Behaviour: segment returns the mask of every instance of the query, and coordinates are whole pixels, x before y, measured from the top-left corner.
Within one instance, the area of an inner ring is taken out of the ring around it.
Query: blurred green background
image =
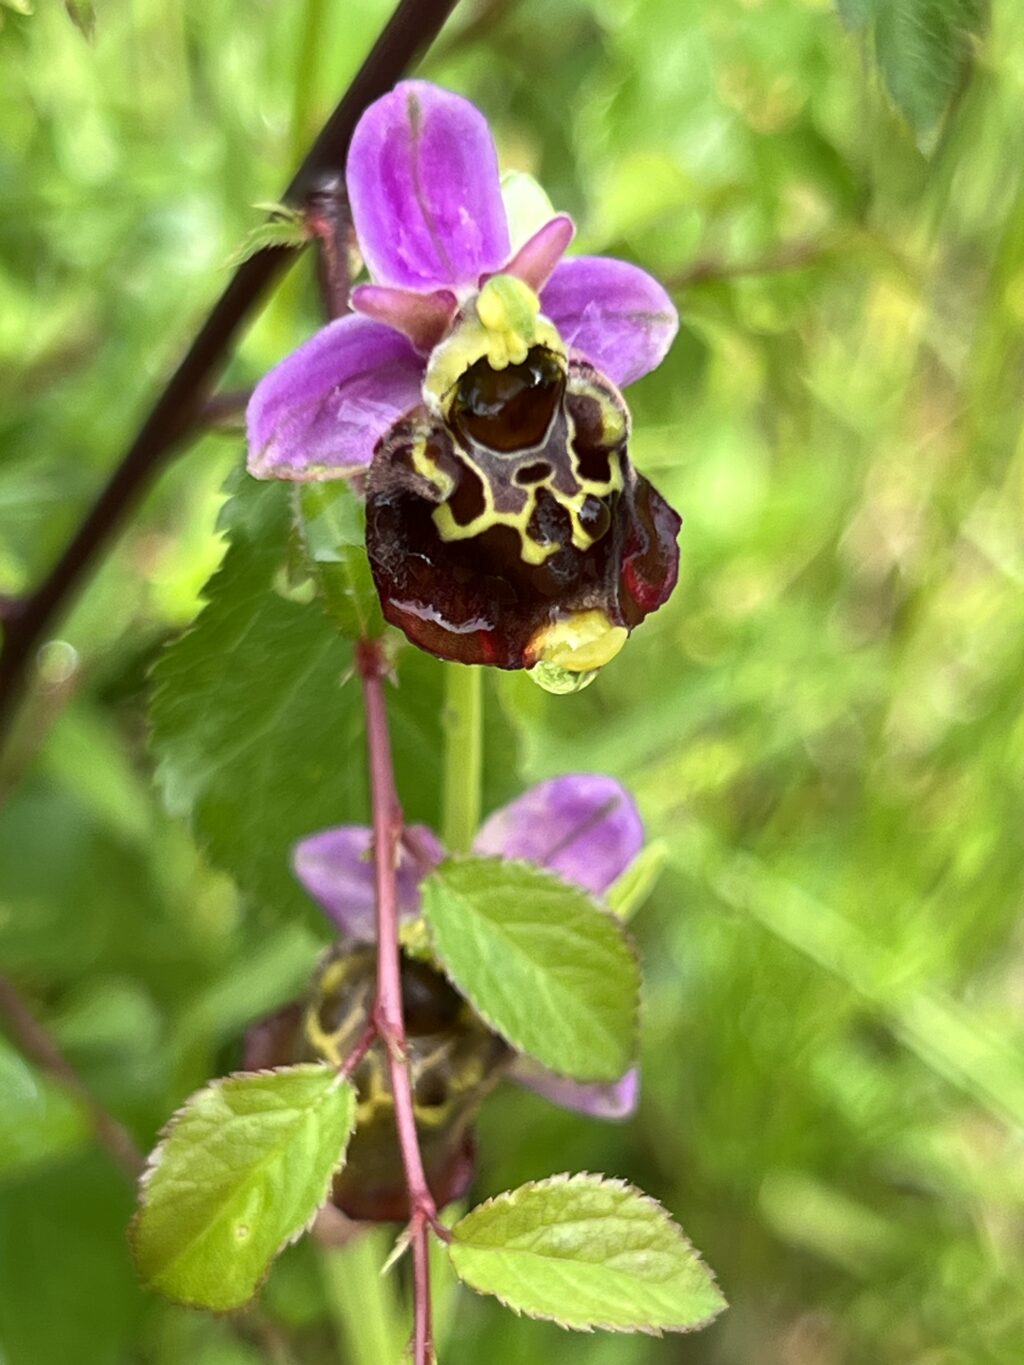
[[[1024,157],[1024,12],[996,0],[992,35],[947,126],[907,125],[885,97],[866,32],[843,29],[827,0],[526,0],[461,9],[421,71],[477,100],[493,123],[505,166],[531,170],[580,225],[579,247],[638,259],[675,290],[684,325],[667,364],[632,390],[636,460],[685,516],[680,589],[588,692],[552,699],[521,678],[496,679],[487,700],[493,799],[548,773],[599,768],[626,780],[670,858],[656,893],[635,922],[646,965],[642,1109],[632,1124],[606,1127],[504,1091],[484,1111],[477,1196],[559,1170],[599,1169],[635,1181],[669,1206],[717,1272],[732,1309],[692,1339],[573,1337],[442,1285],[442,1360],[610,1365],[1018,1365],[1024,1358],[1024,726]],[[384,0],[96,0],[92,42],[53,0],[0,10],[0,589],[21,591],[49,566],[227,275],[226,261],[272,199],[390,11]],[[299,988],[319,950],[313,916],[298,922],[210,866],[182,822],[164,813],[147,744],[147,670],[190,619],[223,548],[214,523],[241,439],[220,433],[199,441],[163,478],[38,663],[32,700],[0,773],[0,960],[97,1094],[145,1145],[190,1089],[235,1063],[241,1029]],[[342,1254],[299,1245],[273,1271],[259,1320],[231,1325],[161,1304],[136,1289],[125,1243],[132,1190],[89,1139],[79,1110],[0,1036],[0,1361],[2,1365],[381,1364],[394,1352],[397,1279],[375,1275],[388,1239],[377,1234]],[[315,295],[303,261],[244,340],[227,383],[245,387],[318,324]],[[407,799],[427,815],[438,798],[428,772]]]

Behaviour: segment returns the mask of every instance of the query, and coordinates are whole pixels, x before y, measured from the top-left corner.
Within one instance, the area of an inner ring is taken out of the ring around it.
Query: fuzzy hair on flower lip
[[[630,629],[668,598],[676,579],[679,519],[627,460],[628,414],[618,391],[660,364],[678,328],[677,314],[664,288],[635,264],[599,257],[563,258],[575,230],[568,215],[553,213],[522,240],[512,241],[493,140],[483,115],[468,100],[423,81],[406,81],[368,108],[355,131],[348,158],[347,186],[354,227],[371,281],[352,290],[352,312],[325,327],[264,377],[247,410],[250,473],[300,481],[349,477],[371,468],[367,546],[385,616],[421,647],[448,659],[522,669],[544,663],[580,676],[614,656]],[[549,472],[527,488],[515,479],[509,462],[488,458],[505,449],[530,452],[518,465]],[[408,563],[407,536],[429,572],[427,583],[411,581],[395,567]],[[580,468],[589,459],[617,467],[611,482],[584,478]],[[437,584],[459,581],[463,591],[437,595]]]

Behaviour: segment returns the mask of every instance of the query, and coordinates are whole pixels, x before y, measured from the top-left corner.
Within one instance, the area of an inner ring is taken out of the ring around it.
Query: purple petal
[[[629,793],[615,779],[599,774],[558,777],[534,786],[510,804],[493,813],[483,825],[473,845],[475,852],[528,860],[548,868],[600,897],[630,864],[643,847],[644,833],[640,816]]]
[[[302,885],[321,905],[344,938],[360,942],[372,942],[375,937],[375,903],[372,831],[364,826],[342,826],[329,829],[301,841],[293,848],[293,868]],[[412,918],[419,912],[419,882],[444,857],[444,850],[432,831],[424,826],[412,826],[407,831],[400,850],[397,877],[398,910],[401,918]]]
[[[482,273],[499,269],[510,253],[508,230],[500,189],[496,151],[484,116],[467,100],[422,81],[407,81],[369,107],[356,128],[348,157],[347,183],[353,220],[363,257],[373,279],[381,284],[425,290],[448,286],[476,286]]]
[[[560,262],[541,294],[542,312],[556,325],[567,344],[583,354],[594,366],[623,388],[660,365],[678,329],[678,316],[671,299],[659,283],[639,267],[623,261],[599,257],[578,257]]]
[[[639,1091],[639,1073],[634,1067],[616,1082],[603,1084],[578,1082],[568,1078],[558,1076],[525,1057],[518,1057],[513,1064],[510,1074],[514,1080],[562,1108],[599,1118],[613,1120],[626,1119],[635,1112]]]
[[[300,480],[346,476],[369,465],[377,440],[399,417],[420,403],[423,362],[407,339],[393,329],[352,314],[329,324],[285,359],[258,384],[247,409],[248,469],[255,477]]]
[[[440,342],[448,330],[458,310],[458,301],[450,290],[439,290],[427,293],[372,284],[359,286],[352,291],[351,302],[356,311],[394,328],[406,335],[420,353],[426,355]]]
[[[535,291],[540,291],[551,276],[575,234],[575,225],[569,215],[558,215],[540,228],[523,244],[504,268],[502,272],[518,277]]]

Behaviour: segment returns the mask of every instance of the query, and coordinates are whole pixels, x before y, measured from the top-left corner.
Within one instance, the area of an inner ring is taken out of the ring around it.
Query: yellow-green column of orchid
[[[443,842],[452,853],[465,852],[470,848],[480,823],[483,755],[483,668],[449,663],[445,670],[445,697],[443,721],[445,738],[442,829]]]

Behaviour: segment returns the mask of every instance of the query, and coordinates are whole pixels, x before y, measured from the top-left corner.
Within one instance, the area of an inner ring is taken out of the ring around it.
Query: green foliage
[[[670,282],[684,322],[665,366],[630,389],[633,459],[684,516],[680,588],[586,693],[549,700],[527,680],[487,675],[486,811],[552,773],[607,770],[628,784],[670,861],[634,927],[645,965],[639,1116],[615,1126],[568,1114],[509,1084],[488,1099],[477,1125],[480,1199],[554,1170],[605,1169],[658,1192],[714,1266],[735,1308],[687,1342],[566,1334],[463,1292],[437,1344],[442,1364],[662,1365],[755,1362],[759,1365],[1013,1365],[1024,1358],[1020,1085],[1024,790],[1022,542],[1024,317],[1024,6],[997,3],[981,65],[925,160],[875,71],[874,27],[850,33],[821,0],[555,0],[495,6],[462,38],[467,3],[418,71],[475,99],[496,125],[503,168],[531,171],[579,227],[573,249],[633,259]],[[267,5],[263,0],[141,0],[97,6],[96,42],[85,43],[58,2],[7,16],[0,37],[0,593],[26,589],[54,562],[225,278],[224,259],[254,224],[253,201],[281,195],[301,151],[393,8],[392,0]],[[189,625],[224,546],[214,527],[224,476],[243,459],[239,439],[216,433],[168,465],[57,632],[74,665],[64,684],[38,676],[20,733],[0,761],[0,959],[102,1100],[145,1145],[189,1092],[235,1066],[245,1026],[298,993],[318,952],[287,864],[288,840],[344,819],[366,820],[361,752],[352,744],[353,791],[302,776],[290,830],[259,826],[244,862],[270,848],[245,895],[203,855],[207,833],[164,814],[146,743],[146,672],[164,644]],[[0,1182],[0,1352],[11,1365],[221,1365],[265,1361],[261,1344],[138,1290],[124,1241],[131,1191],[103,1154],[66,1152]],[[402,654],[392,704],[406,809],[437,826],[439,667]],[[243,336],[223,383],[243,390],[323,323],[307,251]],[[270,1292],[260,1306],[305,1365],[352,1356],[330,1296],[313,1297],[301,1327]],[[348,703],[337,670],[321,750],[336,746]],[[124,1028],[93,1014],[92,999],[123,995]],[[344,1250],[338,1256],[358,1301],[361,1281]],[[282,493],[279,566],[291,516]],[[127,1008],[126,981],[149,1006]]]
[[[0,1035],[0,1181],[39,1165],[45,1165],[81,1148],[88,1140],[89,1120],[79,1104],[58,1084],[32,1070]]]
[[[629,921],[643,905],[653,892],[660,878],[669,855],[668,846],[662,841],[656,841],[646,845],[605,894],[605,903],[623,923]]]
[[[230,547],[206,590],[207,604],[194,626],[165,652],[153,670],[152,744],[159,761],[158,775],[171,811],[189,816],[208,855],[277,918],[293,917],[309,904],[290,870],[290,849],[297,839],[332,824],[366,820],[367,804],[361,695],[352,673],[352,649],[318,607],[288,585],[287,560],[291,514],[289,489],[246,480],[223,514]],[[411,777],[405,801],[411,818],[433,818],[440,749],[439,664],[406,652],[399,666],[399,687],[391,693],[392,724],[400,773]],[[338,500],[324,500],[311,524],[316,554],[323,555],[326,506],[339,514],[331,527],[346,535]],[[337,575],[331,574],[328,610],[341,610]]]
[[[96,18],[94,5],[88,0],[64,0],[66,11],[72,22],[86,40],[92,42],[95,36]]]
[[[423,882],[423,910],[436,951],[447,973],[487,1022],[519,1049],[560,1073],[584,1080],[611,1081],[626,1072],[634,1055],[639,972],[636,957],[618,922],[580,889],[533,865],[481,857],[463,857],[446,861]]]
[[[922,148],[933,147],[947,113],[964,90],[973,68],[977,47],[989,28],[990,0],[837,0],[841,18],[850,28],[863,29],[871,23],[877,62],[889,93],[912,128]]]
[[[655,1201],[626,1183],[591,1175],[559,1176],[508,1192],[470,1211],[452,1229],[451,1259],[460,1278],[479,1292],[494,1295],[514,1310],[574,1329],[640,1332],[687,1331],[706,1325],[726,1306],[713,1278],[681,1230]]]
[[[836,0],[836,4],[839,15],[844,24],[853,29],[862,29],[869,21],[874,9],[875,0]]]
[[[344,479],[330,482],[302,484],[297,491],[299,526],[304,548],[322,595],[325,609],[344,636],[349,639],[372,638],[380,635],[383,629],[383,619],[365,551],[365,507]]]
[[[125,1232],[131,1214],[132,1188],[104,1154],[86,1154],[0,1185],[0,1284],[0,1336],[6,1365],[67,1365],[69,1341],[74,1343],[75,1365],[109,1365],[128,1356],[139,1330],[144,1298],[130,1261]]]
[[[266,221],[251,229],[243,239],[239,247],[229,256],[226,265],[230,267],[238,266],[258,252],[271,247],[300,247],[308,241],[309,235],[302,212],[285,205],[273,202],[255,204],[254,207],[268,214]]]
[[[228,507],[224,521],[232,539],[223,563],[207,589],[207,604],[194,627],[164,653],[153,672],[152,737],[160,765],[158,775],[171,811],[189,816],[214,862],[232,872],[243,886],[283,917],[294,911],[301,898],[287,863],[292,841],[339,818],[356,817],[363,809],[361,712],[356,684],[346,678],[352,664],[349,650],[326,626],[317,610],[290,599],[279,589],[290,517],[286,489],[274,486],[250,489]]]
[[[313,1064],[227,1077],[194,1094],[172,1121],[151,1158],[143,1181],[140,1208],[132,1229],[132,1246],[139,1272],[146,1285],[181,1303],[227,1312],[250,1300],[278,1252],[304,1230],[327,1197],[331,1179],[342,1164],[355,1119],[355,1090],[329,1067]]]

